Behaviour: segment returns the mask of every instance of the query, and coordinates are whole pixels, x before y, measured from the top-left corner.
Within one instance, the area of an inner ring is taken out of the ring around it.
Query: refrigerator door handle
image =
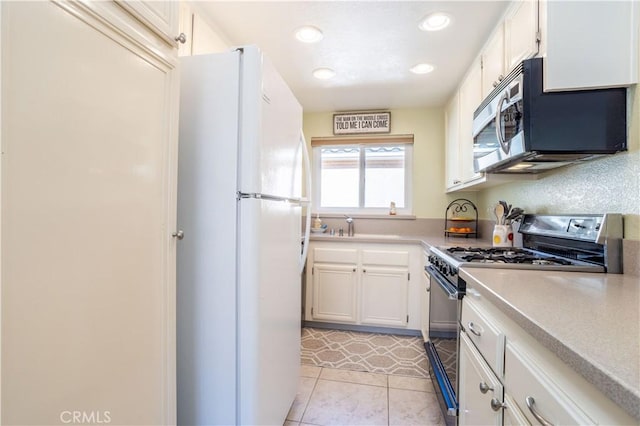
[[[311,223],[312,201],[311,191],[312,189],[312,173],[310,165],[310,160],[305,137],[302,128],[300,131],[300,142],[302,145],[303,158],[306,178],[305,181],[306,186],[305,190],[306,200],[308,200],[306,205],[307,209],[306,214],[306,222],[302,250],[299,267],[300,274],[303,271],[306,261],[308,250]]]

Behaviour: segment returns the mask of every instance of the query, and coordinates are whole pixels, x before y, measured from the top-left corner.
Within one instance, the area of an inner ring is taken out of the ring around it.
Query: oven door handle
[[[431,276],[436,282],[444,291],[450,300],[459,300],[461,293],[457,291],[457,288],[447,281],[441,273],[430,264],[426,269]]]

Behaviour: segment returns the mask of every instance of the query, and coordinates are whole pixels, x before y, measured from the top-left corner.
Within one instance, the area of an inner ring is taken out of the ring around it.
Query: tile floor
[[[328,426],[365,425],[369,426],[380,425],[445,425],[432,386],[429,379],[405,376],[345,370],[302,364],[301,375],[297,396],[288,415],[284,426],[296,426],[315,425]]]

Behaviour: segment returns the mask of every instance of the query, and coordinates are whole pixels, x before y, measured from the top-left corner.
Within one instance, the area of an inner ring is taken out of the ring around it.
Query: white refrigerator
[[[185,236],[177,246],[177,405],[179,425],[213,425],[217,424],[282,425],[297,392],[300,361],[301,275],[305,255],[301,251],[301,216],[305,201],[301,196],[303,160],[308,174],[308,157],[302,133],[302,108],[268,59],[255,46],[247,46],[225,53],[181,58],[181,87],[178,192],[178,223]]]

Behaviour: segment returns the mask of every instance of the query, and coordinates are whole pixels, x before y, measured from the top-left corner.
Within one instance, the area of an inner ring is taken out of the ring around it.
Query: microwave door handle
[[[501,96],[498,102],[496,110],[495,125],[497,138],[500,145],[505,154],[509,154],[510,147],[505,141],[504,136],[503,136],[500,123],[501,121],[502,106],[507,96],[506,92],[501,95]]]

